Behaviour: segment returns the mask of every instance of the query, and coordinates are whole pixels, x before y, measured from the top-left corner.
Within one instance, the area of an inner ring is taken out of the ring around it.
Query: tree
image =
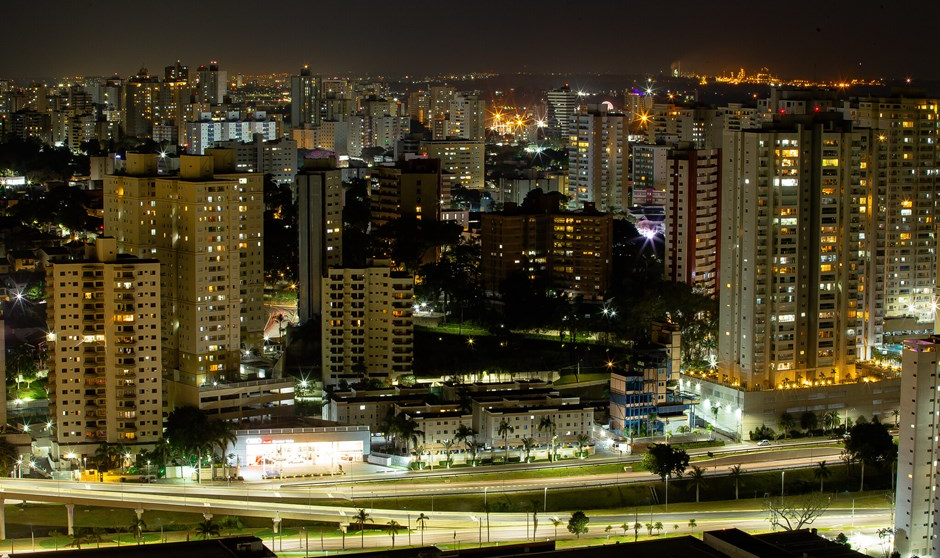
[[[735,500],[739,499],[739,488],[743,483],[743,476],[745,471],[739,463],[729,468],[730,474],[734,482],[735,488]]]
[[[696,499],[696,503],[699,503],[700,489],[706,482],[703,468],[693,465],[691,472],[688,477],[689,486],[695,489]]]
[[[202,537],[203,541],[207,539],[211,536],[220,536],[221,530],[220,525],[210,518],[198,523],[195,528],[196,535]]]
[[[477,446],[475,437],[477,433],[474,429],[468,426],[461,424],[456,430],[454,436],[455,440],[464,443],[467,450],[471,455],[471,460],[475,465],[476,459]]]
[[[663,523],[659,521],[656,521],[654,525],[654,529],[658,531],[659,531],[660,536],[661,535],[664,528]]]
[[[551,523],[553,524],[555,532],[554,538],[557,540],[557,529],[562,523],[562,521],[556,517],[552,517],[551,519]]]
[[[838,427],[840,423],[839,416],[837,411],[832,410],[827,412],[823,416],[823,425],[825,430],[831,431]]]
[[[192,406],[183,406],[177,408],[167,416],[164,436],[172,446],[185,456],[196,455],[197,482],[201,482],[201,468],[203,452],[210,448],[212,444],[213,427],[209,423],[208,415],[198,407]]]
[[[609,524],[608,524],[605,528],[604,530],[606,534],[607,541],[609,541],[611,531],[613,531],[613,525]]]
[[[544,430],[547,431],[550,437],[549,441],[551,449],[549,456],[549,461],[554,461],[556,456],[556,450],[555,450],[557,438],[556,433],[556,424],[551,416],[545,415],[540,420],[537,428],[540,433]]]
[[[689,456],[685,451],[674,447],[668,444],[663,444],[655,443],[650,445],[643,459],[643,465],[651,472],[659,476],[664,483],[668,478],[681,476],[688,466],[689,462]]]
[[[502,437],[504,445],[505,451],[505,455],[504,462],[508,463],[509,456],[508,435],[514,432],[514,428],[505,418],[500,421],[497,430],[498,435]]]
[[[532,437],[522,438],[522,446],[524,454],[524,461],[529,462],[533,448],[535,447],[535,441]]]
[[[809,432],[817,429],[819,420],[816,414],[812,411],[807,410],[801,414],[800,419],[800,426],[803,431]]]
[[[567,530],[576,536],[576,538],[580,538],[580,535],[588,532],[588,528],[589,518],[583,513],[585,512],[579,510],[573,513],[570,517],[567,526]]]
[[[782,497],[769,498],[764,501],[763,508],[768,515],[771,527],[777,526],[787,531],[795,531],[811,524],[827,510],[829,506],[828,499],[818,494],[808,494],[800,496]]]
[[[824,481],[831,476],[831,472],[828,468],[825,460],[817,463],[816,467],[813,471],[814,477],[820,481],[820,493],[824,493]]]
[[[584,447],[591,441],[591,437],[583,433],[578,435],[577,440],[578,448],[578,452],[581,457],[585,457]]]
[[[648,532],[648,536],[652,537],[654,528],[655,528],[655,524],[652,522],[646,522],[645,526]]]
[[[371,518],[370,514],[367,513],[365,509],[361,508],[360,507],[354,517],[354,520],[358,526],[360,531],[361,539],[361,547],[364,548],[364,528],[365,522]]]
[[[625,522],[623,523],[622,523],[620,527],[623,531],[623,535],[626,536],[631,527],[629,523]]]
[[[783,432],[785,440],[787,438],[790,431],[794,429],[796,423],[794,418],[789,412],[785,412],[781,414],[778,422],[778,426],[780,427]]]
[[[395,520],[391,520],[386,523],[385,532],[391,535],[392,544],[392,548],[396,547],[395,546],[395,537],[401,529],[402,527],[399,522]]]
[[[638,534],[642,526],[639,522],[635,522],[633,526],[634,534],[634,542],[637,542],[638,538]]]
[[[693,518],[692,518],[688,520],[688,525],[690,529],[694,529],[697,525],[697,521]]]
[[[844,442],[846,451],[852,458],[861,462],[861,469],[860,492],[864,489],[865,464],[874,465],[893,462],[897,457],[897,447],[894,443],[891,435],[884,424],[877,422],[857,422],[850,430],[848,438]]]
[[[422,513],[416,518],[416,522],[419,526],[421,533],[421,542],[422,548],[424,545],[424,532],[426,527],[426,523],[430,518],[423,513]]]

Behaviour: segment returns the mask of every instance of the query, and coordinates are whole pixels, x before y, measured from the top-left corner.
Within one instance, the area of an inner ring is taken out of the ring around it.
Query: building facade
[[[865,249],[861,220],[866,197],[867,168],[871,164],[870,132],[856,129],[838,114],[784,118],[762,129],[728,133],[725,140],[721,213],[721,275],[718,356],[720,373],[747,388],[771,388],[792,382],[827,380],[837,382],[854,377],[861,315],[859,281],[863,274],[859,253]]]
[[[404,270],[398,270],[376,261],[374,266],[363,268],[330,268],[322,284],[322,314],[321,318],[322,370],[324,386],[334,386],[343,380],[351,383],[372,379],[393,383],[401,376],[412,373],[413,351],[413,331],[412,314],[414,277]]]
[[[101,444],[123,444],[152,443],[161,439],[163,426],[163,394],[160,319],[160,265],[157,260],[118,255],[116,238],[100,236],[83,260],[50,264],[46,271],[49,366],[49,413],[54,423],[54,437],[60,445],[74,452],[90,454]]]
[[[579,205],[592,202],[601,211],[618,212],[629,206],[628,171],[629,146],[628,141],[628,123],[625,115],[609,111],[607,105],[584,105],[575,112],[571,120],[568,142],[569,166],[568,188],[570,197]]]
[[[342,213],[344,198],[344,188],[342,182],[342,171],[336,168],[336,159],[325,153],[325,157],[304,160],[304,167],[296,177],[296,188],[298,208],[299,261],[298,302],[298,317],[301,325],[321,314],[322,285],[328,268],[342,266]]]

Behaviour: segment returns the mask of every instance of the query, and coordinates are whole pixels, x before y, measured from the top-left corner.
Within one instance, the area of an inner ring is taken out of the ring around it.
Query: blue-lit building
[[[646,435],[676,430],[680,426],[692,427],[694,423],[693,406],[697,401],[694,395],[680,392],[678,382],[680,370],[680,334],[672,324],[653,324],[653,343],[637,347],[631,360],[625,368],[611,372],[610,429],[625,436]]]

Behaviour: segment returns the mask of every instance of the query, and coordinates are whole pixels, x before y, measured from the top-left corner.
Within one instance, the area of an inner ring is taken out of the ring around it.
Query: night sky
[[[93,0],[4,1],[0,42],[0,76],[20,80],[47,76],[133,74],[143,65],[162,77],[162,68],[178,59],[192,68],[213,59],[232,74],[295,72],[305,63],[323,75],[361,74],[418,75],[471,72],[659,73],[679,61],[683,70],[714,74],[743,66],[752,72],[764,65],[783,77],[832,78],[877,77],[940,78],[933,29],[940,17],[940,1],[848,0],[785,1],[733,0],[664,1],[610,0],[606,2],[573,1],[407,0],[399,2],[315,0],[262,2],[257,0],[193,0],[182,2]]]

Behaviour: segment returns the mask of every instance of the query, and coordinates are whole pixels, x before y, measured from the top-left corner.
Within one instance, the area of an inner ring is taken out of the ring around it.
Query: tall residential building
[[[564,86],[558,89],[546,92],[548,110],[547,119],[547,128],[550,134],[555,137],[567,141],[572,132],[572,120],[578,107],[578,94],[572,91],[566,83]]]
[[[375,184],[372,189],[371,202],[372,227],[379,227],[395,219],[407,218],[441,220],[442,182],[441,161],[436,159],[413,159],[408,161],[401,161],[393,167],[373,167],[372,179]]]
[[[227,72],[219,69],[219,64],[215,61],[211,61],[208,67],[201,64],[197,70],[197,89],[200,101],[212,105],[224,103],[224,99],[228,92],[228,87]]]
[[[125,97],[124,107],[125,111],[125,134],[134,137],[148,137],[152,134],[153,125],[158,122],[160,91],[161,85],[158,77],[149,75],[146,68],[141,68],[137,75],[127,80],[124,91]]]
[[[344,203],[344,188],[342,182],[342,171],[336,167],[336,160],[334,155],[317,159],[304,159],[304,166],[296,176],[296,189],[298,212],[299,254],[298,308],[299,323],[303,324],[320,314],[322,284],[329,268],[342,266],[342,211]]]
[[[482,190],[485,186],[484,162],[485,150],[483,141],[465,140],[435,140],[422,142],[420,149],[428,159],[440,159],[444,175],[444,189],[449,192],[452,187],[458,185],[468,188]]]
[[[896,549],[904,556],[940,557],[940,526],[937,519],[940,514],[940,495],[937,490],[938,485],[940,449],[937,440],[940,435],[940,403],[936,395],[940,389],[937,354],[940,349],[940,337],[932,335],[929,339],[905,341],[902,357],[898,443],[897,480],[894,541]]]
[[[58,443],[80,453],[90,454],[102,444],[154,443],[162,438],[163,391],[160,322],[160,263],[154,259],[141,259],[117,253],[117,240],[112,237],[99,237],[95,245],[87,247],[86,259],[50,264],[46,271],[49,370],[48,383],[50,415],[53,419],[55,436]]]
[[[242,352],[260,351],[263,343],[262,334],[266,321],[263,306],[263,175],[234,172],[234,154],[227,150],[216,150],[212,156],[181,156],[179,174],[175,176],[156,176],[157,156],[128,153],[125,174],[107,176],[104,185],[105,231],[117,239],[118,248],[122,253],[158,259],[161,265],[161,301],[163,364],[168,376],[168,405],[184,404],[200,405],[200,387],[215,382],[232,382],[240,379],[240,359]],[[263,407],[243,414],[265,414]]]
[[[547,287],[569,296],[581,296],[588,300],[602,300],[610,285],[613,217],[609,214],[599,213],[589,204],[582,210],[574,212],[561,212],[557,210],[556,196],[546,195],[545,200],[555,208],[548,207],[531,210],[512,207],[501,212],[483,213],[481,217],[481,272],[484,289],[492,293],[500,293],[504,281],[516,274],[533,281],[542,280]]]
[[[719,372],[746,388],[776,388],[788,382],[837,381],[854,378],[858,335],[862,320],[860,280],[863,270],[859,253],[865,248],[861,219],[867,193],[865,186],[871,164],[870,131],[856,129],[839,115],[833,113],[781,118],[761,129],[728,133],[725,138],[721,203]]]
[[[667,198],[667,187],[669,183],[669,170],[668,155],[673,146],[662,144],[632,144],[630,148],[630,155],[632,162],[630,174],[632,185],[632,203],[638,205],[665,205]]]
[[[409,118],[417,121],[426,126],[430,123],[430,94],[426,91],[416,91],[409,94],[407,106]]]
[[[480,97],[478,92],[471,93],[458,93],[450,103],[449,122],[446,136],[472,140],[485,140],[486,134],[485,122],[486,116],[486,101]]]
[[[237,111],[227,111],[223,117],[215,117],[209,112],[200,113],[198,120],[185,123],[185,136],[190,154],[202,155],[205,149],[211,147],[217,142],[234,141],[245,142],[252,141],[256,134],[262,135],[265,140],[275,140],[281,137],[281,122],[268,117],[267,112],[259,111],[244,115]]]
[[[322,315],[321,319],[322,371],[324,386],[334,386],[345,380],[350,383],[370,379],[395,382],[400,376],[412,373],[413,353],[413,331],[412,314],[414,277],[405,270],[389,267],[388,262],[375,262],[371,266],[363,268],[330,268],[322,284]]]
[[[321,118],[321,110],[322,84],[320,76],[314,76],[306,64],[299,75],[291,76],[291,126],[297,128],[306,124],[319,125]]]
[[[670,151],[668,159],[668,175],[669,181],[665,206],[665,247],[664,256],[666,279],[687,284],[710,296],[717,294],[720,234],[719,229],[719,216],[721,193],[721,162],[719,149],[680,149]]]
[[[627,184],[629,147],[627,138],[628,128],[624,114],[609,112],[606,105],[587,105],[581,107],[572,118],[568,145],[569,161],[569,194],[579,204],[592,203],[602,211],[621,211],[630,205],[628,198],[629,193]]]
[[[429,120],[426,124],[432,131],[432,137],[436,140],[444,140],[447,136],[447,117],[453,100],[456,94],[456,89],[451,86],[431,86],[429,89]]]
[[[292,139],[281,138],[266,141],[261,134],[256,134],[250,142],[232,141],[217,142],[216,147],[223,149],[232,149],[235,153],[235,168],[237,172],[259,173],[263,175],[270,174],[272,182],[279,184],[293,184],[297,171],[297,142]],[[212,149],[205,149],[205,154],[211,154]]]
[[[940,193],[940,103],[937,99],[898,97],[887,98],[860,99],[855,118],[858,125],[871,128],[875,137],[872,147],[875,154],[868,169],[870,201],[864,206],[865,234],[869,240],[868,267],[864,280],[866,318],[862,335],[863,357],[870,358],[872,347],[884,344],[884,320],[911,315],[927,329],[931,328],[936,311],[937,245],[936,227],[940,214],[936,204]]]

